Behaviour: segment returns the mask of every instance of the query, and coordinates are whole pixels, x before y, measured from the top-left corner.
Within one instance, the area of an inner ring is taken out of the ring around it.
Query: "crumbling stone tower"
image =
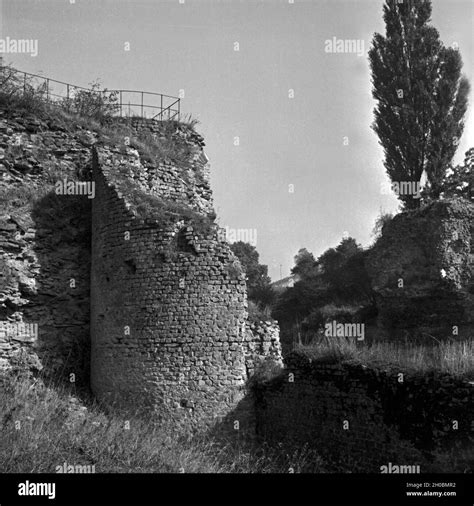
[[[247,376],[246,361],[255,346],[252,336],[246,332],[246,288],[241,266],[215,225],[199,230],[177,209],[174,219],[165,224],[160,213],[140,218],[133,209],[132,194],[122,193],[113,181],[118,171],[127,172],[127,178],[139,187],[143,195],[154,195],[162,199],[163,205],[183,205],[212,223],[213,213],[207,158],[204,154],[202,138],[190,129],[179,127],[176,134],[193,148],[191,167],[185,171],[175,163],[144,164],[134,149],[128,149],[126,154],[103,148],[96,148],[93,160],[93,176],[96,186],[92,215],[91,328],[91,385],[96,396],[102,401],[133,409],[145,407],[152,410],[158,418],[170,418],[178,424],[194,427],[211,426],[219,418],[224,417],[238,405],[245,393],[244,387]],[[160,125],[141,120],[132,124],[135,130],[147,129],[155,135],[160,135]],[[280,346],[277,340],[268,338],[267,350]]]

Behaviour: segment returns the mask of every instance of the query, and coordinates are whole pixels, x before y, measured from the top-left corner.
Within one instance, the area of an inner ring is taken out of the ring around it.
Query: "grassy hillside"
[[[70,465],[94,465],[96,473],[120,472],[145,473],[257,473],[267,472],[286,473],[292,468],[294,472],[325,472],[320,457],[303,449],[292,455],[264,446],[257,448],[252,445],[209,437],[193,437],[147,419],[135,417],[126,417],[118,413],[108,414],[89,398],[80,400],[73,392],[57,385],[45,385],[41,379],[32,380],[21,376],[11,375],[3,380],[3,386],[0,390],[0,402],[2,417],[0,424],[0,468],[5,472],[55,472],[56,467],[66,462]]]

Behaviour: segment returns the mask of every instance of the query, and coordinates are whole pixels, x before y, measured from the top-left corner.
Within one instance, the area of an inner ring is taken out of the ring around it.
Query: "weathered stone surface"
[[[147,407],[153,410],[159,418],[173,418],[177,424],[197,429],[211,426],[220,421],[245,398],[246,382],[261,354],[273,354],[281,361],[277,325],[265,324],[261,335],[246,329],[246,290],[244,277],[239,263],[227,244],[220,239],[218,227],[214,225],[206,236],[192,228],[178,216],[174,224],[166,228],[156,219],[139,220],[127,204],[127,195],[120,194],[111,182],[117,164],[128,164],[131,179],[139,184],[143,192],[184,204],[205,216],[213,213],[206,160],[203,156],[195,156],[194,178],[199,178],[201,185],[198,189],[190,179],[187,183],[180,179],[181,169],[168,162],[156,168],[144,167],[134,152],[118,156],[106,149],[99,149],[93,167],[97,193],[93,206],[92,271],[91,285],[92,301],[92,388],[98,398],[106,402],[115,402],[128,408]],[[243,429],[253,430],[252,402],[244,412],[238,412]],[[192,137],[190,142],[196,142],[196,152],[201,150],[200,142]],[[268,339],[268,347],[264,346],[263,339]]]
[[[270,359],[273,366],[283,368],[282,352],[279,334],[279,327],[276,321],[261,322],[250,324],[247,331],[246,342],[247,340],[246,363],[247,373],[250,378],[253,375]]]
[[[128,180],[143,194],[159,196],[163,202],[184,205],[198,215],[212,220],[214,215],[207,157],[202,150],[204,140],[190,128],[177,124],[175,136],[188,145],[190,158],[184,168],[168,160],[156,162],[146,159],[133,147],[98,145],[96,135],[78,126],[67,128],[58,123],[19,116],[9,116],[0,121],[0,141],[4,171],[0,186],[17,200],[3,202],[0,211],[0,321],[37,324],[39,333],[36,339],[18,335],[0,335],[0,368],[24,367],[39,370],[44,362],[46,373],[73,375],[81,386],[87,386],[89,326],[92,334],[91,385],[99,399],[135,409],[141,406],[151,409],[160,418],[171,418],[178,424],[195,429],[208,427],[223,419],[238,406],[242,432],[254,429],[254,412],[252,398],[247,396],[247,381],[266,356],[281,364],[278,327],[274,322],[262,323],[259,329],[247,329],[245,280],[239,263],[215,225],[204,231],[193,228],[176,212],[175,222],[164,224],[160,214],[143,217],[118,189],[113,177],[116,170],[126,171]],[[63,195],[59,211],[53,187],[56,181],[70,175],[70,179],[89,180],[92,176],[91,146],[96,146],[93,178],[96,185],[92,206],[86,196]],[[132,121],[131,128],[136,132],[146,130],[151,135],[160,135],[162,127],[157,123]],[[93,232],[91,269],[90,233],[91,219]]]
[[[368,256],[367,267],[375,294],[379,313],[379,324],[382,329],[400,329],[413,330],[417,328],[440,337],[453,336],[453,325],[464,335],[472,330],[474,322],[474,252],[473,248],[474,226],[474,205],[462,199],[436,201],[419,210],[397,214],[383,229],[383,234]]]
[[[380,472],[380,466],[394,463],[420,466],[420,472],[452,472],[452,467],[430,468],[432,458],[425,457],[438,451],[453,450],[455,455],[470,455],[474,446],[474,435],[472,431],[472,421],[474,414],[474,386],[467,381],[442,372],[422,373],[406,372],[397,367],[384,367],[347,362],[322,361],[303,353],[294,352],[285,358],[286,369],[280,376],[269,381],[257,383],[254,388],[256,397],[258,434],[260,438],[284,448],[290,454],[304,446],[316,450],[333,472]],[[466,464],[468,471],[473,472],[472,459]],[[400,372],[404,378],[400,382]]]
[[[51,196],[54,192],[54,183],[57,178],[67,175],[75,177],[90,165],[90,147],[82,144],[80,131],[63,132],[34,117],[10,115],[3,118],[0,110],[0,158],[5,170],[0,176],[0,189],[8,197],[0,202],[0,321],[8,323],[20,322],[38,325],[38,339],[9,335],[0,345],[0,368],[9,369],[20,351],[31,358],[22,361],[25,365],[45,362],[48,366],[45,372],[56,377],[74,373],[78,385],[85,386],[88,382],[89,310],[90,245],[89,241],[90,215],[87,211],[87,202],[76,196],[63,196],[64,204],[57,216],[51,216]],[[69,166],[63,163],[54,150],[70,154]],[[14,167],[32,167],[23,173],[16,171]],[[76,286],[71,288],[71,279],[76,280]]]

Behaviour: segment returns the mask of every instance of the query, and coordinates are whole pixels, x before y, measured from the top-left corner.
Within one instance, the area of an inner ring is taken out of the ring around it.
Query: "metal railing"
[[[180,119],[180,98],[162,94],[137,90],[107,89],[87,88],[56,80],[39,75],[21,71],[8,66],[3,66],[0,60],[0,76],[4,76],[5,71],[15,78],[19,90],[26,94],[27,90],[39,90],[48,103],[56,104],[70,109],[81,96],[81,93],[101,96],[109,100],[110,104],[108,108],[110,114],[114,116],[147,118],[160,121],[165,120]]]
[[[128,113],[128,117],[132,116],[131,111],[136,110],[140,111],[139,117],[150,117],[157,120],[170,119],[179,119],[180,115],[180,98],[172,96],[156,93],[132,90],[106,90],[118,94],[118,103],[120,116],[124,116],[124,111]],[[130,102],[130,94],[139,99],[139,102]],[[156,105],[150,105],[154,99]],[[145,104],[145,96],[147,100]],[[129,99],[127,100],[127,95]]]

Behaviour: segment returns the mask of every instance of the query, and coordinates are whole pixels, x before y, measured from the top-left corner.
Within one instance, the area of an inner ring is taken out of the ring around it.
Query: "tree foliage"
[[[268,274],[268,266],[259,263],[259,254],[255,247],[248,243],[242,241],[238,241],[230,245],[231,250],[238,258],[246,275],[248,298],[256,303],[262,308],[273,303],[274,294],[270,284],[271,280]]]
[[[301,277],[293,287],[286,290],[280,295],[274,309],[273,314],[280,323],[283,333],[293,326],[301,326],[302,330],[313,333],[322,325],[329,314],[339,318],[343,313],[347,315],[353,307],[373,304],[372,293],[369,278],[365,269],[365,253],[361,246],[351,237],[342,240],[337,247],[328,249],[316,260],[305,248],[301,249],[295,257],[295,266],[292,271]]]
[[[443,182],[443,191],[442,195],[445,197],[461,197],[474,202],[474,147],[468,150],[465,154],[465,158],[463,163],[455,167],[451,167]]]
[[[409,0],[386,0],[384,7],[385,36],[376,33],[373,38],[373,44],[369,52],[369,58],[372,75],[373,97],[378,101],[374,113],[375,119],[372,127],[377,134],[385,154],[385,168],[392,182],[409,182],[418,183],[425,170],[427,177],[427,193],[432,198],[439,198],[443,179],[449,164],[454,155],[464,127],[463,119],[467,108],[467,99],[470,85],[467,79],[461,75],[462,63],[461,55],[457,49],[445,47],[439,39],[439,32],[429,24],[432,9],[431,1]],[[418,207],[420,201],[412,195],[398,195],[406,208]]]
[[[370,298],[371,291],[369,278],[365,270],[364,259],[364,252],[361,246],[353,238],[349,237],[342,240],[340,244],[335,248],[330,248],[318,258],[318,262],[322,269],[322,279],[327,286],[327,290],[330,300],[337,303],[351,303]]]
[[[290,272],[294,275],[297,275],[302,278],[308,277],[317,267],[317,263],[312,253],[311,253],[305,248],[301,248],[298,252],[296,256],[294,257],[295,265]]]
[[[393,214],[389,212],[380,211],[380,215],[376,218],[372,232],[372,235],[376,241],[382,234],[382,231],[385,224],[391,221],[393,217]]]

